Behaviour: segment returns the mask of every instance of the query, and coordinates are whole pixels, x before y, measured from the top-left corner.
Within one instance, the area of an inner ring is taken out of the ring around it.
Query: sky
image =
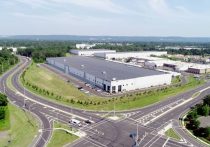
[[[172,36],[195,37],[210,37],[210,0],[0,0],[0,35],[93,35],[98,36],[102,35],[119,36]]]

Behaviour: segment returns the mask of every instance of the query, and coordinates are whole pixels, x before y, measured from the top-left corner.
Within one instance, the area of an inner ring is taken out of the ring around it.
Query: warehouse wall
[[[136,58],[147,57],[153,55],[159,56],[164,55],[168,54],[166,53],[168,52],[151,52],[147,51],[149,52],[120,52],[113,54],[108,54],[104,55],[106,56],[106,59],[110,59],[115,58],[115,59],[120,58],[127,58],[132,57]]]
[[[96,53],[113,53],[117,51],[113,50],[93,50],[89,49],[91,50],[83,50],[85,51],[81,50],[70,50],[70,54],[71,53],[81,56],[92,56]]]
[[[157,86],[166,84],[167,85],[171,84],[171,78],[172,78],[171,74],[165,74],[161,75],[157,75],[142,77],[131,79],[115,81],[112,81],[111,84],[112,86],[116,86],[116,91],[118,91],[118,86],[121,85],[122,85],[122,91],[126,91],[139,89],[152,87],[153,86]]]

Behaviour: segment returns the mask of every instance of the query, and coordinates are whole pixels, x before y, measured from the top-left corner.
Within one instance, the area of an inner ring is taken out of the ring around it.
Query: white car
[[[95,91],[100,92],[101,92],[101,89],[98,89]]]
[[[84,93],[88,94],[90,92],[88,91],[84,91]]]
[[[79,120],[75,119],[72,119],[68,122],[74,125],[76,125],[80,127],[82,126],[81,122]]]

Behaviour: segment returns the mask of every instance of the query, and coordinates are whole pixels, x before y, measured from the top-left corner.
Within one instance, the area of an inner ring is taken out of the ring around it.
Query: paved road
[[[42,124],[42,132],[35,146],[44,146],[48,141],[51,136],[52,130],[52,121],[55,120],[68,124],[69,118],[75,117],[80,120],[91,119],[94,123],[91,125],[84,125],[80,128],[73,126],[87,134],[86,136],[75,142],[71,146],[85,147],[92,146],[122,147],[128,147],[134,145],[134,140],[129,137],[130,133],[134,132],[138,129],[139,143],[141,146],[148,147],[155,146],[153,147],[166,146],[176,147],[179,146],[206,146],[202,145],[195,140],[188,136],[188,134],[182,129],[177,121],[180,115],[181,114],[192,106],[200,101],[205,94],[209,94],[210,90],[202,91],[200,95],[196,98],[190,99],[194,93],[206,88],[210,85],[209,83],[205,84],[205,85],[190,91],[188,91],[183,94],[173,97],[172,97],[165,101],[145,108],[129,111],[122,112],[118,112],[126,116],[126,117],[116,121],[106,119],[94,114],[100,112],[90,112],[64,106],[48,100],[42,97],[36,95],[24,89],[18,80],[21,72],[31,63],[21,56],[22,63],[20,63],[23,67],[18,66],[13,69],[2,76],[0,80],[0,90],[6,93],[12,102],[21,107],[34,113],[41,120]],[[168,123],[172,123],[177,129],[179,133],[182,137],[184,141],[177,141],[170,139],[159,133]],[[13,74],[12,79],[12,84],[16,90],[13,91],[5,84],[7,79],[10,74]]]
[[[20,64],[8,72],[3,75],[0,79],[0,90],[8,96],[10,101],[17,106],[21,108],[25,111],[28,111],[28,108],[24,106],[23,98],[22,97],[17,95],[12,91],[10,89],[7,85],[6,82],[6,80],[10,74],[11,74],[22,68],[22,66],[27,65],[25,64],[27,60],[25,58],[21,58]],[[52,125],[51,124],[45,116],[39,111],[35,109],[31,110],[30,110],[41,122],[40,135],[35,138],[34,143],[32,146],[44,146],[47,142],[51,134]]]

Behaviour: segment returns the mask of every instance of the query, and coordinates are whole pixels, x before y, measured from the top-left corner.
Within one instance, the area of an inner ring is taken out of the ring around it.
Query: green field
[[[175,86],[168,88],[164,88],[160,90],[156,90],[144,92],[137,94],[127,94],[126,96],[114,98],[103,98],[95,96],[90,96],[86,95],[69,83],[60,78],[59,76],[51,72],[46,69],[40,67],[33,63],[26,71],[22,76],[21,81],[24,85],[28,89],[37,94],[54,101],[60,102],[67,105],[84,109],[95,110],[114,110],[113,102],[116,106],[116,110],[122,110],[139,108],[150,105],[163,100],[167,99],[168,97],[176,95],[185,91],[196,87],[204,83],[203,79],[202,81],[197,80],[192,77],[189,78],[187,84],[180,86]]]
[[[52,137],[49,142],[47,146],[48,147],[61,147],[74,141],[77,139],[78,139],[78,137],[72,134],[65,132],[67,131],[61,130],[54,130],[53,133]],[[53,126],[56,128],[61,128],[68,129],[70,128],[65,125],[58,123],[57,123]]]
[[[0,131],[0,146],[5,146],[16,147],[20,145],[22,146],[20,147],[25,147],[29,146],[32,141],[37,133],[38,133],[38,124],[34,117],[30,116],[32,115],[28,113],[23,111],[22,109],[18,108],[17,107],[10,104],[8,105],[9,119],[7,119],[7,123],[9,127],[6,127],[6,131],[4,128],[4,131]]]
[[[177,140],[181,140],[180,136],[171,128],[165,132],[165,134],[166,136]]]

